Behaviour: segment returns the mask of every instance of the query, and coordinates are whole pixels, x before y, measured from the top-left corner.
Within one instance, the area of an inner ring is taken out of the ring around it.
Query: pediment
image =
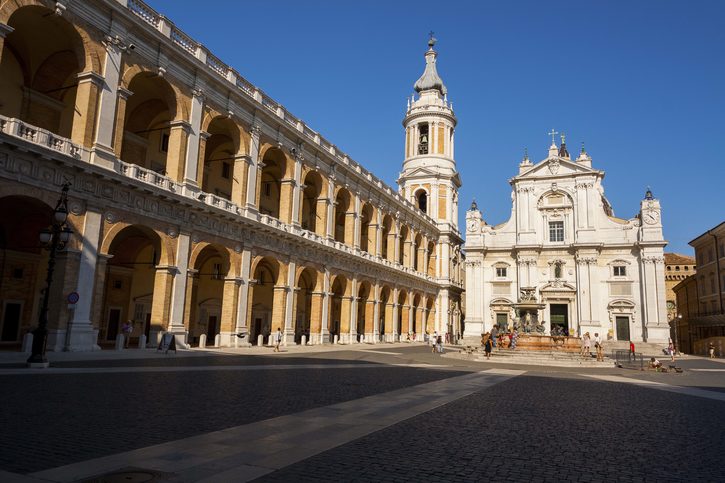
[[[573,161],[558,157],[550,157],[538,163],[514,178],[519,179],[532,179],[546,177],[565,177],[571,175],[598,173],[598,171],[588,167],[579,164]]]
[[[417,167],[408,172],[403,175],[408,178],[419,177],[431,177],[436,176],[437,172],[427,167]]]
[[[540,292],[544,293],[547,292],[575,292],[576,288],[572,285],[566,282],[559,280],[554,281],[550,282],[540,288]]]

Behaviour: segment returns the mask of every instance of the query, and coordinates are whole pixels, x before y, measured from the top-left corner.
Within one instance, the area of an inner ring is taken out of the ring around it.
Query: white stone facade
[[[640,204],[639,214],[629,219],[616,218],[605,196],[602,183],[604,172],[593,168],[591,157],[583,151],[576,160],[571,160],[564,143],[560,148],[552,143],[547,157],[534,165],[526,156],[520,165],[518,174],[509,181],[512,187],[512,212],[509,220],[497,226],[487,225],[475,203],[466,214],[466,338],[478,338],[482,332],[490,331],[495,323],[512,325],[518,316],[517,304],[527,299],[538,307],[534,316],[549,334],[555,324],[571,335],[600,333],[606,340],[624,340],[662,342],[668,339],[664,277],[663,239],[660,204],[649,191]]]

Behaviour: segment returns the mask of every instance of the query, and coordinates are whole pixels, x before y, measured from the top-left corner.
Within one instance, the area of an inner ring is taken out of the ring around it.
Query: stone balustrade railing
[[[57,135],[47,130],[34,126],[15,118],[9,118],[4,116],[0,116],[0,132],[4,133],[42,147],[47,148],[65,155],[88,162],[90,158],[89,154],[89,150],[72,142],[71,140]]]
[[[231,67],[209,52],[198,43],[141,0],[119,0],[120,3],[126,3],[128,9],[154,28],[168,37],[186,53],[195,57],[206,65],[215,73],[232,83],[248,96],[288,124],[301,132],[306,137],[345,164],[353,167],[354,171],[360,173],[376,186],[382,188],[398,202],[410,209],[416,209],[412,202],[402,197],[374,175],[366,170],[318,133],[311,129],[301,120],[293,115],[277,102],[241,76]],[[435,221],[428,214],[418,213],[423,218],[435,226]],[[452,109],[452,104],[447,103]]]

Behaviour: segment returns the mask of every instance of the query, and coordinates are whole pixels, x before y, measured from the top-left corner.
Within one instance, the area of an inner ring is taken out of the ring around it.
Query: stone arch
[[[164,175],[168,174],[176,180],[183,174],[183,154],[178,150],[182,135],[179,127],[172,132],[172,124],[179,115],[177,94],[171,84],[165,79],[140,69],[129,79],[128,88],[133,94],[125,102],[122,127],[116,126],[120,130],[116,138],[120,144],[116,146],[122,160],[157,172]]]
[[[360,217],[360,249],[365,252],[372,254],[375,254],[376,233],[376,226],[375,210],[371,203],[367,202],[363,202],[359,215]]]
[[[257,194],[257,203],[260,213],[266,214],[285,222],[290,221],[285,215],[291,207],[291,198],[283,199],[283,181],[289,165],[287,158],[280,148],[270,147],[260,154],[263,166],[260,172],[260,187]]]
[[[396,302],[398,309],[397,320],[395,320],[395,333],[399,336],[408,332],[408,319],[409,307],[407,306],[408,300],[408,291],[405,289],[399,289],[398,296]]]
[[[395,228],[393,220],[390,214],[386,214],[382,217],[381,250],[381,257],[390,262],[394,261],[395,230]]]
[[[215,345],[216,337],[223,330],[228,332],[233,324],[231,320],[224,320],[223,306],[229,304],[234,295],[225,292],[225,280],[229,274],[231,264],[229,251],[226,247],[214,243],[202,242],[195,245],[189,261],[190,277],[188,277],[184,319],[189,332],[190,344],[198,343],[202,335],[206,336],[207,343]]]
[[[314,268],[301,266],[297,268],[297,273],[295,279],[295,304],[293,314],[294,319],[293,324],[295,333],[294,337],[295,343],[300,344],[304,335],[306,342],[310,340],[311,332],[313,325],[313,315],[318,319],[321,315],[321,302],[315,308],[315,292],[318,291],[319,273]]]
[[[392,305],[392,290],[390,286],[384,283],[380,290],[380,308],[378,326],[381,341],[389,341],[392,333],[392,312],[393,314]]]
[[[436,265],[437,261],[436,250],[436,246],[433,241],[429,241],[427,246],[428,250],[428,258],[427,262],[428,266],[428,271],[427,275],[434,277],[436,276]]]
[[[98,62],[91,53],[95,51],[85,32],[64,18],[54,15],[44,3],[30,1],[6,2],[0,9],[6,16],[6,23],[15,30],[7,35],[3,43],[0,65],[0,114],[18,118],[30,124],[88,146],[95,116],[95,101],[97,93],[90,87],[90,83],[79,84],[78,75],[83,72],[93,70],[98,73]],[[81,105],[76,105],[77,95],[81,90],[84,94],[80,97]]]
[[[204,130],[207,134],[201,144],[200,155],[201,160],[199,172],[199,180],[203,191],[241,204],[242,198],[242,189],[246,184],[246,163],[243,155],[246,151],[238,126],[230,119],[224,116],[217,116],[212,118]]]
[[[249,294],[248,315],[247,319],[250,323],[250,339],[253,344],[257,344],[262,335],[262,344],[270,343],[270,334],[278,328],[284,330],[285,296],[285,282],[287,266],[272,256],[257,255],[253,260],[251,269],[252,279]]]
[[[354,227],[353,216],[351,216],[354,212],[354,204],[352,195],[349,190],[343,187],[337,187],[334,196],[335,203],[333,213],[333,234],[336,241],[352,246],[353,245]]]
[[[151,239],[158,240],[158,260],[160,264],[171,266],[175,265],[175,250],[169,241],[168,237],[163,231],[143,225],[130,222],[121,221],[113,223],[104,233],[99,249],[100,254],[108,255],[111,245],[121,231],[129,227],[134,227],[141,231]]]
[[[373,287],[370,281],[366,280],[362,280],[358,283],[357,294],[357,317],[356,326],[357,342],[365,342],[365,334],[372,334],[373,314],[373,306],[372,302],[374,297],[373,291]]]
[[[305,169],[301,178],[304,187],[302,191],[302,201],[300,208],[300,221],[302,228],[313,232],[321,236],[326,236],[327,206],[325,201],[327,194],[326,179],[318,172],[311,169]]]

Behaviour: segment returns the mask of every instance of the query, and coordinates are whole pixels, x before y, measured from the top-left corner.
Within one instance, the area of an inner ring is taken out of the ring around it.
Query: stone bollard
[[[28,354],[32,353],[32,349],[33,335],[31,332],[29,332],[25,334],[23,338],[21,352],[24,353]]]
[[[215,336],[214,343],[214,347],[220,347],[221,343],[221,336],[222,335],[218,334]]]
[[[120,351],[124,350],[125,339],[123,334],[118,334],[115,341],[115,350]]]
[[[339,342],[339,337],[336,333],[336,335],[334,335],[333,344],[338,344]]]
[[[259,347],[263,347],[264,343],[263,344],[264,336],[260,334],[259,336],[258,334],[257,345]]]
[[[198,347],[202,349],[206,347],[207,339],[207,335],[205,334],[201,334],[199,340],[199,345]]]
[[[141,334],[139,337],[138,347],[139,349],[143,349],[146,348],[147,340],[147,338],[145,334]]]
[[[306,335],[302,335],[301,338],[301,345],[304,346],[307,344],[307,339]]]

